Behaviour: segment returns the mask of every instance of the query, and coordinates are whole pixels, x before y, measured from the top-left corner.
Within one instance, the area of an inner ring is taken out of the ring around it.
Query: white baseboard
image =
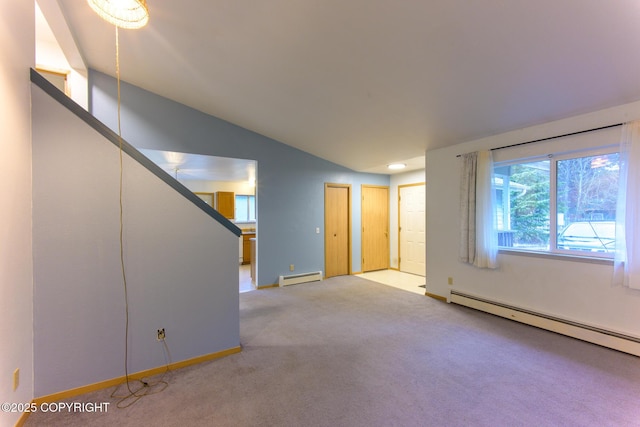
[[[451,291],[450,302],[465,306],[540,328],[558,333],[620,351],[640,357],[640,338],[568,320],[535,312],[464,293]]]

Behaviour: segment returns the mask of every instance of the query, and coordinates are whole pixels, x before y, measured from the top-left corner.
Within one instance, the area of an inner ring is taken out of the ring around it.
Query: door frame
[[[347,217],[348,239],[348,275],[352,275],[352,191],[351,184],[333,183],[329,183],[325,182],[324,187],[324,275],[326,278],[327,270],[327,260],[328,256],[327,247],[328,249],[327,240],[327,188],[347,188],[348,207],[347,205],[348,212]]]
[[[401,220],[402,216],[401,207],[401,188],[420,186],[424,186],[426,191],[426,182],[421,182],[419,183],[415,183],[398,185],[397,193],[398,197],[398,207],[397,211],[398,225],[397,232],[398,230],[398,236],[397,240],[398,244],[398,271],[402,271],[401,267],[402,263],[401,242]],[[425,197],[425,222],[426,220],[426,195]],[[426,267],[426,258],[425,260],[425,269]],[[425,272],[425,278],[426,276],[426,270]],[[426,223],[425,226],[426,229]]]

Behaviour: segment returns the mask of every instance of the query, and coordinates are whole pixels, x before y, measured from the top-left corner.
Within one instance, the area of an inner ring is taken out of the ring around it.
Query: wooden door
[[[374,186],[362,185],[362,271],[364,272],[390,268],[389,267],[389,188],[385,186]]]
[[[350,274],[350,186],[338,184],[325,184],[325,276],[330,277]]]
[[[426,236],[425,230],[426,226],[425,214],[425,186],[423,182],[422,184],[399,186],[399,202],[399,270],[405,272],[425,276],[426,268],[426,254],[425,250]]]

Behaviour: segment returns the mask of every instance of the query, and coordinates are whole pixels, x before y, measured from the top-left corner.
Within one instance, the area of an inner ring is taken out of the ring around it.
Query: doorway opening
[[[257,269],[257,246],[256,241],[258,228],[257,187],[257,161],[253,160],[221,157],[187,153],[145,149],[139,149],[139,151],[232,222],[242,230],[238,243],[239,292],[246,292],[256,289]]]

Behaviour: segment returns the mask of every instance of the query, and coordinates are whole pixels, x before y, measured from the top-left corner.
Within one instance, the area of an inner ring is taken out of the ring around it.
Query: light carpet
[[[36,413],[28,418],[26,426],[459,426],[640,426],[640,358],[458,306],[452,305],[353,276],[345,276],[307,284],[249,292],[240,295],[242,353],[169,373],[169,387],[161,393],[143,398],[127,409],[116,409],[110,389],[79,396],[68,401],[113,402],[107,413]]]

